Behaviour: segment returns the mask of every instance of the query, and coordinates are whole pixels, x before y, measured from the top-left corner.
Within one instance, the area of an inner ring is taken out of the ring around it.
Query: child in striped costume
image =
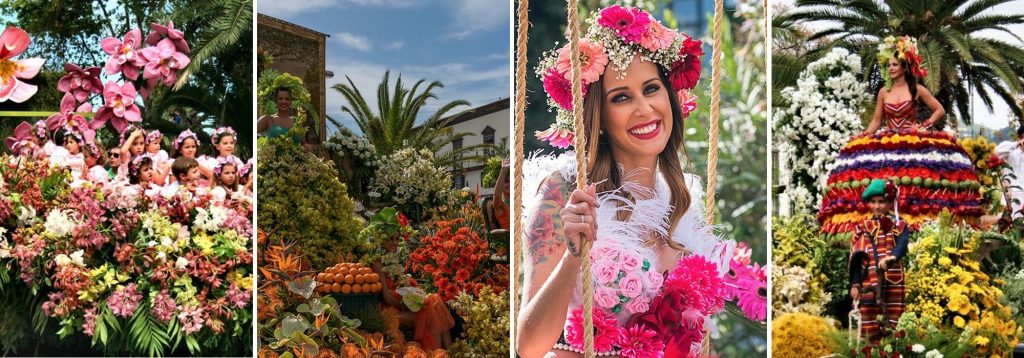
[[[861,195],[871,210],[873,216],[856,226],[852,240],[850,260],[851,296],[861,314],[862,325],[860,335],[875,344],[893,329],[905,308],[905,288],[903,267],[900,260],[906,255],[910,231],[905,221],[899,220],[897,208],[895,217],[890,213],[899,191],[893,183],[875,178]]]

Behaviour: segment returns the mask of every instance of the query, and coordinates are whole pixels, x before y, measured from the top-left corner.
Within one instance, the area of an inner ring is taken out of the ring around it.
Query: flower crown
[[[594,17],[588,19],[589,29],[579,42],[582,86],[585,96],[588,85],[600,79],[609,64],[614,65],[622,77],[634,56],[639,54],[641,61],[651,61],[667,73],[672,89],[680,99],[680,106],[684,116],[694,109],[696,97],[687,92],[694,88],[700,76],[700,61],[699,56],[703,55],[702,42],[663,26],[659,21],[645,11],[635,8],[614,5],[603,9]],[[546,52],[535,71],[549,97],[548,105],[556,111],[556,120],[547,130],[536,132],[537,138],[545,140],[558,148],[566,148],[572,145],[573,139],[572,101],[570,45],[566,44],[558,49]]]
[[[250,157],[250,160],[245,163],[239,170],[239,177],[246,177],[252,169],[253,165],[253,161]]]
[[[200,142],[196,134],[187,128],[186,130],[180,133],[177,137],[174,142],[174,149],[179,150],[181,145],[186,139],[191,138],[195,140],[197,147],[200,143]]]
[[[212,136],[212,138],[218,138],[220,135],[225,134],[235,137],[237,137],[237,134],[235,130],[228,126],[223,126],[225,127],[219,127],[214,130]]]
[[[221,157],[217,159],[217,163],[214,168],[213,172],[215,176],[219,176],[224,166],[229,165],[233,165],[237,168],[240,168],[242,163],[239,160],[232,156],[226,157]]]
[[[47,126],[45,120],[40,120],[34,123],[34,127],[35,133],[34,133],[37,138],[44,140],[47,138]]]
[[[881,71],[882,75],[885,80],[886,89],[891,89],[892,85],[892,79],[887,71],[884,70],[888,65],[889,60],[895,58],[901,61],[907,61],[911,74],[917,78],[924,78],[927,74],[927,69],[923,67],[922,61],[923,59],[918,52],[917,41],[914,37],[906,36],[898,37],[888,36],[878,46],[878,52],[877,59],[880,66],[883,70]]]
[[[119,141],[119,146],[123,146],[125,142],[130,136],[133,133],[137,130],[141,130],[142,128],[136,125],[132,124],[125,128],[124,132],[120,132]]]
[[[158,130],[153,130],[146,135],[146,140],[147,144],[156,141],[160,141],[163,137],[162,133]]]
[[[86,144],[82,131],[76,126],[70,124],[63,127],[65,131],[65,136],[69,136],[74,137],[79,144],[84,145]]]
[[[88,148],[93,157],[98,157],[103,153],[99,151],[99,150],[98,146],[93,142],[89,142],[85,144]]]
[[[133,176],[138,177],[139,173],[141,169],[143,160],[149,158],[152,164],[152,159],[145,155],[138,155],[133,158],[129,164],[129,173]]]

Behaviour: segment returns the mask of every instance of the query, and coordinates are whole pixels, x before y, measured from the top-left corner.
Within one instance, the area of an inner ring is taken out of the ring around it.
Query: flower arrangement
[[[836,331],[833,324],[828,319],[815,315],[804,313],[788,313],[780,315],[773,320],[772,329],[772,354],[784,357],[823,357],[832,353],[831,344],[829,334]]]
[[[506,288],[496,289],[488,286],[481,289],[479,295],[475,297],[465,292],[460,293],[455,300],[451,301],[451,305],[465,321],[463,334],[455,340],[448,351],[449,355],[456,357],[503,357],[509,355],[509,337],[507,331],[510,324],[509,313],[509,300],[508,295],[503,293]]]
[[[703,54],[702,43],[666,27],[647,12],[637,8],[614,5],[601,9],[596,16],[587,20],[589,29],[579,42],[582,86],[584,96],[589,85],[601,78],[610,64],[623,74],[636,54],[644,61],[651,61],[667,72],[673,93],[680,97],[680,105],[684,115],[693,110],[696,97],[689,92],[695,87],[700,75],[700,58]],[[538,138],[547,141],[555,147],[566,148],[573,143],[572,104],[572,69],[569,43],[557,49],[546,52],[540,61],[535,71],[549,97],[548,103],[556,112],[556,119],[549,129],[535,133]]]
[[[974,166],[977,175],[982,198],[981,205],[985,208],[985,212],[989,214],[998,214],[1004,209],[1001,201],[1004,189],[1001,182],[1004,170],[1010,166],[995,153],[996,143],[990,143],[983,135],[976,138],[965,138],[958,141],[966,152]]]
[[[342,127],[324,142],[324,148],[328,150],[342,177],[341,180],[348,184],[348,193],[355,198],[362,198],[374,176],[382,163],[375,147],[365,138],[356,135],[346,128]]]
[[[883,338],[876,344],[869,344],[863,341],[858,342],[848,334],[831,334],[834,344],[833,351],[837,354],[850,357],[878,358],[889,357],[958,357],[967,356],[969,351],[969,345],[962,341],[956,332],[940,330],[928,320],[922,320],[913,312],[901,314],[894,333]]]
[[[490,253],[488,242],[464,225],[462,218],[448,221],[439,221],[432,223],[434,232],[423,236],[418,245],[410,254],[406,266],[409,272],[419,279],[427,291],[436,291],[444,301],[450,301],[463,292],[477,296],[485,286],[508,288],[508,268],[504,265],[496,265],[490,269],[485,269]]]
[[[404,148],[386,157],[379,169],[370,188],[372,192],[367,196],[373,197],[375,193],[381,202],[394,204],[400,207],[403,212],[410,213],[418,212],[422,208],[449,204],[451,193],[451,181],[450,174],[445,170],[434,165],[432,161],[433,153],[426,149],[416,150],[412,148]]]
[[[950,224],[952,217],[947,213],[942,215],[939,221],[922,228],[915,246],[911,248],[908,256],[913,258],[907,270],[907,311],[912,312],[943,330],[953,330],[960,333],[962,341],[972,346],[967,355],[1003,355],[1011,351],[1020,338],[1021,329],[1012,318],[1010,309],[999,302],[1004,293],[998,288],[1003,282],[991,278],[981,270],[981,265],[973,256],[980,243],[981,234],[971,229]]]
[[[388,275],[394,280],[397,287],[409,286],[408,277],[405,272],[405,262],[409,255],[409,239],[420,233],[412,228],[407,218],[392,207],[388,207],[381,210],[370,218],[369,225],[362,230],[359,235],[362,242],[366,244],[366,254],[359,260],[364,264],[371,265],[380,260],[382,272]]]
[[[165,200],[161,197],[152,202],[132,187],[120,185],[70,187],[71,178],[61,169],[52,168],[44,161],[0,157],[0,174],[5,184],[0,191],[0,211],[4,239],[0,243],[0,277],[16,276],[24,288],[45,298],[38,308],[46,318],[59,321],[58,336],[62,338],[81,332],[110,354],[157,355],[171,353],[182,341],[192,354],[211,352],[237,354],[249,350],[251,309],[249,303],[254,287],[250,270],[252,259],[250,248],[250,212],[209,206],[205,201]]]
[[[789,106],[776,111],[773,121],[775,143],[784,169],[780,175],[782,183],[786,185],[785,194],[798,206],[810,208],[820,200],[820,194],[826,185],[826,175],[836,166],[834,162],[840,150],[850,137],[862,130],[861,117],[864,101],[868,99],[867,87],[856,77],[861,71],[861,58],[843,48],[834,48],[822,58],[813,62],[801,73],[796,87],[787,87],[782,90],[783,97],[790,98]]]

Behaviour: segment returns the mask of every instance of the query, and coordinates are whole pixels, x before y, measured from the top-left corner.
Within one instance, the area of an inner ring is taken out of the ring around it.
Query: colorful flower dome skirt
[[[861,200],[861,194],[872,179],[892,180],[899,188],[898,203],[899,217],[916,229],[921,223],[936,218],[944,210],[949,210],[956,219],[975,218],[982,215],[979,179],[969,156],[953,135],[938,131],[886,130],[873,135],[853,139],[842,149],[830,174],[818,215],[822,233],[831,236],[849,237],[856,225],[871,216],[869,206]]]

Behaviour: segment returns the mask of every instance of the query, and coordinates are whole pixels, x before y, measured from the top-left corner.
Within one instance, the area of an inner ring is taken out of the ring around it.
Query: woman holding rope
[[[652,314],[662,314],[668,299],[662,296],[667,275],[692,254],[711,269],[705,273],[720,276],[727,272],[733,242],[724,242],[713,234],[700,207],[702,192],[697,176],[684,173],[678,156],[683,144],[684,119],[696,105],[690,92],[700,77],[701,42],[662,26],[654,17],[640,9],[612,6],[597,12],[579,46],[584,97],[582,134],[586,139],[588,189],[572,190],[576,177],[575,155],[538,156],[524,163],[524,193],[534,193],[524,201],[525,220],[522,301],[517,322],[517,353],[523,357],[581,357],[583,352],[582,303],[582,253],[584,245],[594,245],[590,251],[593,294],[594,347],[598,355],[632,357],[663,351],[666,357],[681,352],[696,352],[700,343],[682,336],[681,330],[661,330],[649,323]],[[570,47],[548,53],[537,68],[552,105],[556,107],[556,122],[537,136],[563,149],[573,142]],[[702,329],[706,314],[700,310],[668,312],[676,326]]]

